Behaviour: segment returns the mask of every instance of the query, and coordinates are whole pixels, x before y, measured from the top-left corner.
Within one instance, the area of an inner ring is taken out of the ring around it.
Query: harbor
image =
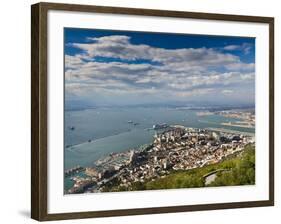
[[[154,130],[152,125],[161,124],[165,124],[169,125],[175,124],[192,127],[201,128],[222,128],[241,132],[254,133],[255,129],[246,129],[244,128],[223,126],[219,123],[237,120],[233,118],[226,118],[220,115],[210,115],[202,117],[198,117],[195,110],[184,109],[180,110],[176,108],[141,108],[115,108],[110,110],[101,108],[99,109],[92,109],[80,111],[70,111],[66,113],[66,121],[75,127],[75,131],[65,130],[65,169],[69,169],[78,165],[85,167],[93,165],[93,162],[113,152],[123,152],[133,148],[137,148],[142,145],[151,143],[155,132],[161,132],[162,130]],[[134,126],[132,123],[140,123]],[[128,121],[133,122],[128,124]],[[207,123],[202,121],[209,121]]]
[[[119,153],[112,153],[96,161],[92,167],[86,167],[85,172],[87,177],[74,177],[74,186],[65,193],[103,192],[114,182],[118,181],[120,187],[129,188],[134,183],[147,181],[165,177],[172,171],[187,170],[205,166],[211,164],[215,164],[232,155],[238,155],[243,150],[246,145],[255,143],[255,139],[252,134],[246,133],[228,132],[227,130],[207,129],[202,129],[186,127],[181,125],[171,125],[169,130],[164,131],[160,133],[155,133],[152,144],[139,148],[129,150]],[[213,181],[215,173],[206,174],[207,182]]]

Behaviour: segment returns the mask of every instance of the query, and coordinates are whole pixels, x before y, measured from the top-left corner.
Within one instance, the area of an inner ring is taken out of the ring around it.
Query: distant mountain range
[[[190,103],[186,104],[174,102],[172,103],[164,103],[145,104],[125,105],[94,105],[87,103],[79,101],[70,101],[72,102],[67,101],[66,103],[65,101],[65,111],[72,111],[89,109],[102,108],[124,108],[145,107],[151,108],[160,107],[164,107],[181,109],[198,110],[207,110],[212,112],[215,111],[223,110],[242,109],[254,109],[255,105],[252,104],[230,105],[221,104],[223,105],[217,105],[211,104],[207,102],[194,103]]]

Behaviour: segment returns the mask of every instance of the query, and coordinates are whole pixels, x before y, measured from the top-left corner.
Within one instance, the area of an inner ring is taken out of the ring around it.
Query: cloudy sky
[[[255,77],[255,38],[250,38],[175,34],[97,30],[65,28],[65,95],[66,105],[83,104],[97,106],[120,105],[155,104],[177,104],[186,105],[193,103],[200,105],[208,104],[221,105],[245,105],[254,103],[255,89],[254,85]]]

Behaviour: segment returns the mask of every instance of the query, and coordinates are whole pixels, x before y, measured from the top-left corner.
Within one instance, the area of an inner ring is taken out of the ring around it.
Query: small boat
[[[126,121],[131,124],[132,123],[134,122],[132,120],[128,120],[130,121]]]

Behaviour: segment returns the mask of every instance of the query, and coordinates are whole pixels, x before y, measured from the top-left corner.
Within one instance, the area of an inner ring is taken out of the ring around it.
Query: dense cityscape
[[[220,163],[230,157],[236,157],[240,155],[247,145],[254,145],[255,141],[254,134],[235,131],[226,129],[210,128],[203,129],[187,127],[179,125],[156,124],[152,127],[155,131],[152,144],[144,145],[137,149],[132,149],[124,152],[116,153],[112,153],[98,160],[90,167],[84,167],[78,166],[65,171],[65,177],[69,178],[74,182],[73,187],[65,191],[66,194],[98,192],[111,191],[111,188],[129,190],[134,188],[130,187],[136,183],[144,183],[158,180],[166,177],[170,174],[179,171],[185,171]],[[220,115],[239,118],[242,123],[232,125],[254,125],[254,114],[246,112],[220,112]],[[214,174],[218,171],[207,173],[203,177],[206,184],[211,183],[215,178]]]

